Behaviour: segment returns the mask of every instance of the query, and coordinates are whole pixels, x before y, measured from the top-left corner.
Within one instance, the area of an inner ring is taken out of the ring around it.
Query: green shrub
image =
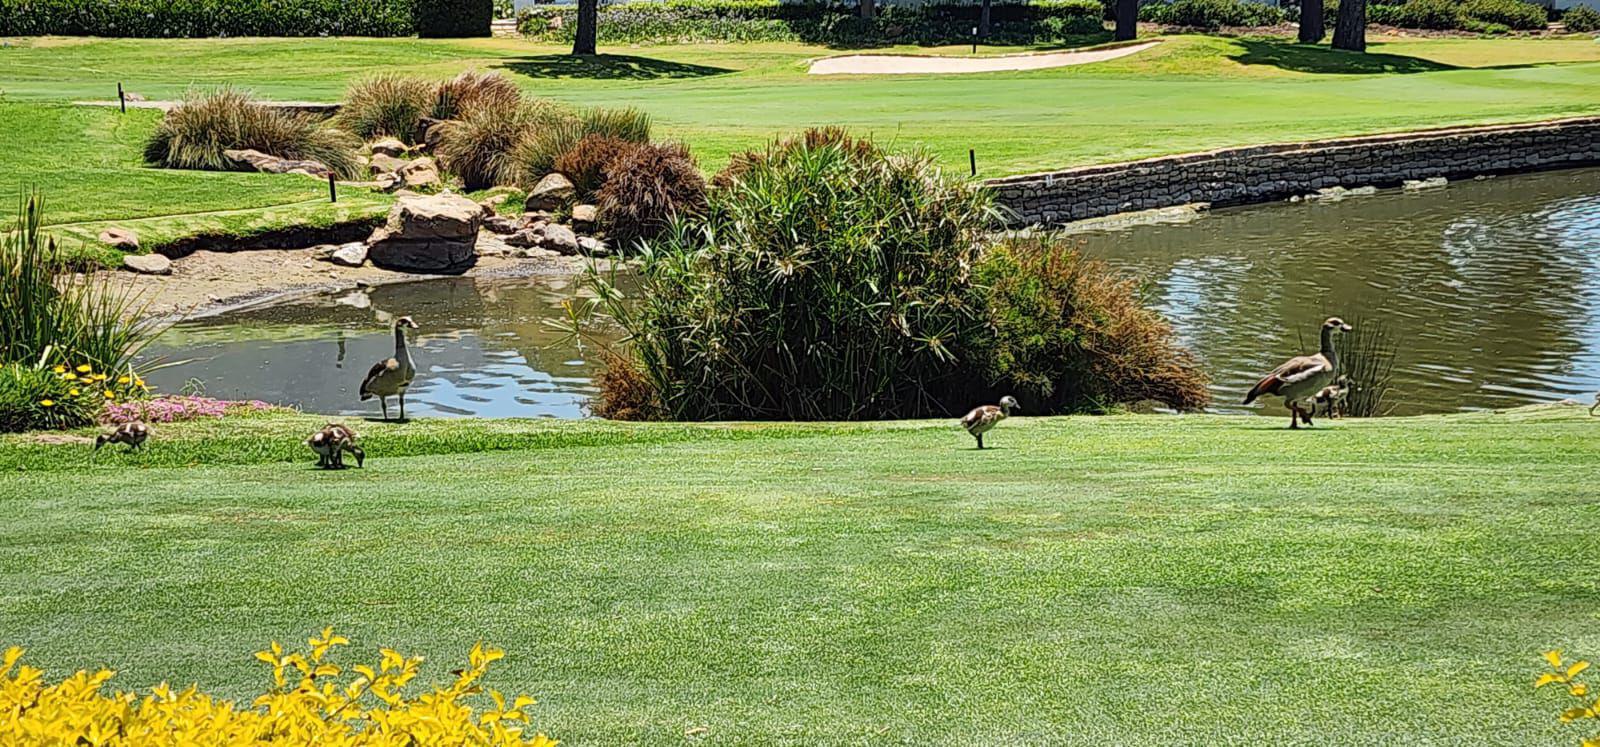
[[[414,0],[413,19],[417,35],[422,38],[466,38],[490,36],[494,10],[493,0]]]
[[[389,135],[409,143],[416,143],[420,138],[421,121],[434,110],[440,93],[434,84],[418,78],[388,74],[379,74],[356,81],[348,87],[343,104],[336,119],[341,127],[367,141]]]
[[[581,111],[580,118],[584,135],[596,134],[636,143],[649,142],[651,131],[651,118],[646,112],[633,108],[614,108],[596,107]]]
[[[0,0],[0,36],[59,35],[140,38],[186,38],[258,36],[366,36],[385,37],[406,36],[413,33],[411,0],[192,0]]]
[[[597,108],[579,111],[554,102],[540,100],[536,105],[526,136],[517,146],[513,155],[526,186],[531,186],[548,173],[558,170],[555,165],[558,158],[575,148],[578,142],[588,135],[595,134],[641,143],[649,140],[650,122],[648,115],[630,108],[620,109]]]
[[[670,0],[658,3],[617,3],[600,8],[598,37],[612,43],[794,41],[832,45],[899,43],[933,45],[969,42],[980,11],[976,3],[936,3],[924,5],[879,5],[876,19],[861,20],[857,3],[785,2],[778,0]],[[990,42],[1008,44],[1063,42],[1067,37],[1104,34],[1100,0],[1047,0],[1033,3],[1003,2],[992,5]],[[573,5],[527,7],[518,14],[518,30],[543,41],[570,43],[576,27]]]
[[[1541,30],[1548,26],[1548,14],[1544,8],[1526,0],[1467,0],[1462,5],[1462,10],[1465,16],[1485,24],[1502,26],[1515,30]]]
[[[664,230],[673,219],[697,216],[704,211],[706,202],[706,184],[687,147],[680,144],[639,144],[622,152],[607,168],[604,181],[596,195],[600,226],[616,250],[629,251],[639,242],[652,240]]]
[[[94,377],[90,372],[128,372],[129,384],[136,382],[129,369],[132,358],[155,336],[156,330],[133,295],[112,285],[109,279],[78,275],[65,268],[56,244],[41,233],[43,207],[41,198],[31,195],[20,208],[18,221],[0,240],[0,366],[0,430],[75,426],[87,422],[81,411],[89,407],[89,419],[98,408],[105,390],[119,387],[114,375]],[[79,380],[77,367],[82,365],[97,387],[88,387]]]
[[[1565,11],[1561,19],[1569,32],[1587,32],[1600,31],[1600,11],[1586,6],[1576,6]]]
[[[1170,325],[1159,314],[1145,307],[1138,281],[1118,275],[1102,262],[1087,259],[1078,251],[1057,241],[1033,238],[1005,241],[988,250],[978,268],[978,283],[987,289],[987,307],[992,331],[982,357],[989,365],[984,378],[998,391],[1016,394],[1029,412],[1102,411],[1121,403],[1154,400],[1180,410],[1199,410],[1209,402],[1208,379],[1196,358],[1179,344]]]
[[[1405,28],[1444,30],[1459,29],[1465,19],[1457,0],[1410,0],[1396,10],[1394,25]]]
[[[1287,20],[1287,15],[1280,9],[1263,3],[1240,0],[1177,0],[1169,3],[1153,3],[1142,6],[1140,10],[1140,19],[1149,22],[1177,26],[1212,29],[1224,26],[1263,26],[1280,24]]]
[[[226,157],[223,152],[232,149],[251,149],[286,159],[319,161],[346,179],[356,176],[361,171],[359,142],[347,133],[327,125],[312,114],[268,107],[254,101],[248,92],[226,87],[208,92],[189,92],[181,104],[169,111],[146,142],[143,155],[148,163],[169,168],[228,170],[244,168]]]
[[[480,73],[474,70],[468,70],[451,79],[439,83],[436,88],[433,107],[430,116],[439,120],[453,119],[472,108],[480,106],[498,107],[503,110],[521,103],[521,92],[514,82],[497,72]]]
[[[515,5],[513,0],[493,0],[494,16],[495,20],[513,18],[515,14]]]
[[[441,131],[434,152],[444,170],[461,178],[467,190],[477,190],[499,185],[511,185],[517,182],[520,171],[513,157],[514,149],[524,139],[531,120],[531,109],[518,101],[497,100],[472,106],[455,119],[448,120],[439,125]]]
[[[981,310],[972,303],[970,271],[979,258],[979,243],[993,216],[989,197],[969,183],[945,176],[930,157],[919,154],[889,157],[870,145],[801,138],[773,144],[757,158],[749,158],[730,186],[712,191],[703,220],[677,222],[642,251],[637,290],[626,305],[604,277],[593,276],[601,305],[630,333],[632,360],[655,397],[618,393],[617,402],[653,401],[673,419],[866,419],[942,415],[967,405],[966,344],[982,330]]]
[[[637,147],[636,143],[605,135],[590,134],[585,136],[554,161],[553,170],[566,176],[574,185],[581,199],[591,199],[604,183],[608,168],[616,159]]]

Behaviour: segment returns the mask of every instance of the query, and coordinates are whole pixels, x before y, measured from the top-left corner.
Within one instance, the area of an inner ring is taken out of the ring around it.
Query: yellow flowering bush
[[[375,666],[360,664],[341,668],[327,655],[350,642],[329,628],[309,638],[307,652],[286,651],[276,642],[254,656],[271,668],[273,687],[245,707],[201,693],[193,686],[180,691],[162,683],[143,696],[131,692],[103,693],[113,671],[79,671],[57,684],[47,684],[40,670],[21,664],[22,650],[13,646],[0,657],[0,744],[21,746],[74,745],[141,747],[148,745],[326,745],[332,747],[504,746],[553,747],[559,743],[540,734],[525,738],[521,732],[529,720],[524,710],[535,702],[527,695],[508,699],[480,684],[490,664],[504,656],[502,651],[476,644],[452,684],[413,695],[406,692],[419,672],[422,660],[382,648]],[[492,706],[478,712],[464,700],[486,692]]]
[[[130,369],[119,374],[98,371],[88,363],[61,363],[50,367],[43,362],[39,365],[7,364],[0,366],[0,433],[39,429],[60,429],[80,427],[92,424],[105,405],[142,398],[148,394],[148,387],[140,376]]]
[[[1568,662],[1564,661],[1560,651],[1552,650],[1543,655],[1551,670],[1540,675],[1535,682],[1535,688],[1542,688],[1549,685],[1558,685],[1563,687],[1567,695],[1575,704],[1563,711],[1559,718],[1564,724],[1576,721],[1600,719],[1600,698],[1596,698],[1589,685],[1577,677],[1589,668],[1591,663],[1583,660]],[[1582,740],[1581,747],[1600,747],[1600,733]]]

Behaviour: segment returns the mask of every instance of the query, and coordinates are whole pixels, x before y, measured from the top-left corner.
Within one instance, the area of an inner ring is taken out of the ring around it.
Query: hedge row
[[[156,38],[267,36],[361,36],[384,37],[407,36],[488,36],[491,0],[0,0],[0,36],[55,35]]]
[[[979,21],[979,6],[972,4],[932,4],[914,7],[880,5],[875,19],[860,19],[858,3],[781,2],[777,0],[669,0],[663,3],[630,3],[602,7],[597,35],[605,43],[792,41],[823,44],[908,43],[927,45],[966,43],[972,39],[972,31]],[[1033,3],[1000,2],[992,5],[990,42],[1013,44],[1048,43],[1104,31],[1101,0],[1047,0]],[[566,5],[526,7],[518,16],[518,30],[541,41],[570,43],[576,28],[575,7]]]

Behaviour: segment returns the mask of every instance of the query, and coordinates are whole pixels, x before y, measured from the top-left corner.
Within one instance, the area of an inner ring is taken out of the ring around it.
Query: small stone
[[[551,173],[543,177],[528,194],[525,203],[525,210],[532,211],[542,210],[549,211],[559,210],[569,204],[575,195],[575,187],[567,177],[558,173]]]
[[[581,204],[573,207],[571,213],[571,221],[575,228],[582,230],[587,230],[591,229],[595,226],[598,214],[598,210],[596,206],[588,204]]]
[[[164,255],[156,254],[147,254],[143,255],[129,254],[122,257],[124,268],[135,273],[151,275],[170,275],[172,271],[172,261]]]
[[[139,247],[139,241],[136,233],[132,230],[120,228],[108,228],[100,233],[98,237],[100,241],[109,245],[113,248],[124,251],[137,251]]]
[[[540,245],[544,237],[544,229],[540,228],[524,228],[506,237],[503,242],[510,246],[527,248]]]
[[[522,221],[525,225],[530,225],[540,222],[547,222],[552,219],[553,215],[549,211],[539,210],[527,211],[523,213],[521,217]]]
[[[405,187],[414,190],[431,190],[436,189],[442,185],[440,174],[433,159],[424,156],[408,163],[397,172],[404,181]]]
[[[368,144],[369,151],[375,158],[380,155],[398,159],[405,155],[408,150],[407,146],[397,138],[391,137],[385,137]]]
[[[313,260],[322,261],[332,261],[333,253],[338,247],[337,245],[327,244],[316,246],[309,250],[309,255]]]
[[[374,180],[375,187],[378,191],[387,192],[395,191],[403,184],[403,180],[398,174],[392,173],[377,174]]]
[[[1417,180],[1405,180],[1402,185],[1404,190],[1409,191],[1414,191],[1444,187],[1448,185],[1448,179],[1444,177],[1434,177],[1430,178]]]
[[[593,256],[606,256],[611,253],[610,249],[606,242],[600,239],[590,236],[585,236],[578,239],[578,247],[582,253]]]
[[[499,234],[511,234],[517,232],[522,227],[520,221],[514,218],[499,216],[493,216],[484,220],[484,228],[492,232]]]
[[[338,246],[331,254],[331,261],[336,264],[352,267],[359,267],[365,264],[367,257],[368,250],[365,242],[352,242]]]
[[[543,248],[563,254],[575,254],[579,247],[577,235],[571,228],[560,224],[551,224],[544,227],[542,240],[539,245]]]
[[[385,154],[380,153],[374,155],[368,165],[370,173],[377,175],[398,173],[410,162]]]

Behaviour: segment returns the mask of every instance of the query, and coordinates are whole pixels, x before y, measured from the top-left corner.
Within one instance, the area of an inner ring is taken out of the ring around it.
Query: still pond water
[[[1278,204],[1218,211],[1192,222],[1079,233],[1087,251],[1149,280],[1153,300],[1212,371],[1219,410],[1229,411],[1256,377],[1286,357],[1315,347],[1317,326],[1329,314],[1385,322],[1400,343],[1391,403],[1395,414],[1503,407],[1568,397],[1589,398],[1600,385],[1600,169],[1461,182],[1420,193],[1385,192],[1335,203]],[[167,333],[150,356],[187,362],[149,377],[163,391],[177,391],[190,378],[199,379],[212,397],[265,399],[324,413],[376,414],[376,403],[358,403],[355,391],[368,366],[393,352],[386,321],[393,315],[412,314],[423,326],[413,347],[420,373],[408,399],[408,415],[582,417],[597,366],[594,351],[567,340],[549,324],[579,289],[571,279],[537,278],[513,281],[440,280],[302,301],[183,324]]]

